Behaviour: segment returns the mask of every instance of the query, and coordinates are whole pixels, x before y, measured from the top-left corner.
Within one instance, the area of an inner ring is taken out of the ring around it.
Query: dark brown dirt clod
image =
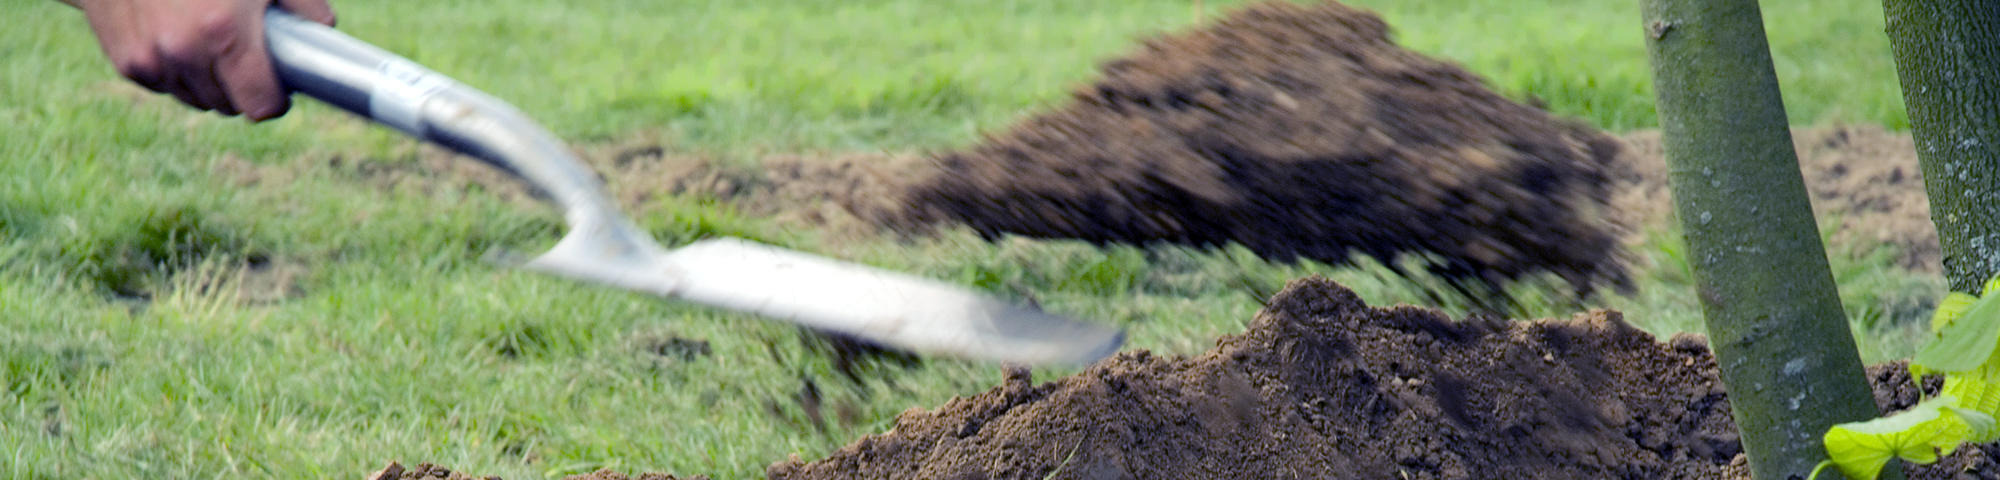
[[[607,469],[602,469],[588,474],[567,476],[564,480],[687,480],[708,480],[708,476],[682,477],[658,473],[645,473],[635,477],[629,476]]]
[[[1207,29],[1153,39],[1135,54],[1103,64],[1101,77],[1058,110],[1033,117],[969,150],[942,155],[937,173],[909,190],[906,209],[887,215],[904,224],[962,223],[990,237],[1005,234],[1139,244],[1163,242],[1208,246],[1235,242],[1270,258],[1346,262],[1353,251],[1388,261],[1413,253],[1439,256],[1433,271],[1448,278],[1492,284],[1543,271],[1556,273],[1581,290],[1624,277],[1614,254],[1618,237],[1599,212],[1608,196],[1604,165],[1617,154],[1617,141],[1587,127],[1508,100],[1459,67],[1400,48],[1390,40],[1388,26],[1374,14],[1330,2],[1311,6],[1270,2],[1243,9]]]
[[[1073,376],[1035,386],[1016,375],[989,392],[949,402],[936,410],[905,412],[888,433],[865,437],[817,462],[779,462],[766,471],[773,479],[894,478],[1040,479],[1055,478],[1626,478],[1669,479],[1745,478],[1740,446],[1713,360],[1697,335],[1662,344],[1611,312],[1595,312],[1567,319],[1515,323],[1481,318],[1453,321],[1427,308],[1369,308],[1351,292],[1323,278],[1297,281],[1277,295],[1247,332],[1219,340],[1216,349],[1194,358],[1126,352]],[[1965,468],[1990,468],[1988,447],[1966,449],[1936,465],[1910,469],[1913,479],[1947,478]],[[1881,365],[1871,369],[1883,402],[1897,408],[1915,400],[1899,365]]]
[[[445,467],[430,463],[421,463],[412,468],[405,468],[400,463],[392,462],[384,468],[368,476],[368,480],[428,480],[435,479],[458,480],[473,480],[477,478],[481,480],[500,480],[496,477],[472,477],[461,472],[455,472]]]

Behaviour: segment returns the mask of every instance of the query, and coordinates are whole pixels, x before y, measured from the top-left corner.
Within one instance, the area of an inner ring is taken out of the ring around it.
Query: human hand
[[[263,13],[273,2],[299,17],[331,26],[336,18],[325,0],[63,0],[84,11],[107,57],[121,75],[153,91],[170,94],[190,106],[227,115],[241,114],[255,122],[282,116],[290,107],[289,95],[283,90],[267,52],[263,28]]]

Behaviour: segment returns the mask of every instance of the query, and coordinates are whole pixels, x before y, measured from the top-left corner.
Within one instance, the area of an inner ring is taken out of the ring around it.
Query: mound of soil
[[[1941,272],[1941,249],[1934,225],[1929,215],[1927,198],[1913,140],[1907,132],[1892,132],[1880,127],[1843,125],[1792,130],[1796,150],[1820,225],[1833,231],[1830,246],[1865,249],[1884,245],[1895,247],[1899,267],[1923,272]],[[1630,218],[1622,223],[1634,225],[1658,225],[1672,219],[1672,205],[1661,137],[1658,131],[1631,132],[1621,138],[1626,146],[1617,163],[1614,211]]]
[[[1003,386],[929,411],[907,410],[887,433],[865,437],[822,460],[780,462],[766,471],[773,479],[924,478],[957,479],[1123,478],[1626,478],[1671,479],[1748,478],[1724,390],[1703,338],[1682,334],[1664,345],[1624,322],[1616,312],[1595,312],[1564,320],[1510,322],[1478,317],[1455,322],[1431,310],[1410,307],[1370,308],[1351,292],[1325,279],[1306,279],[1279,293],[1246,333],[1221,339],[1214,350],[1194,358],[1126,352],[1069,377],[1033,386],[1025,370],[1011,373]],[[1937,479],[1968,471],[1987,479],[2000,472],[1987,458],[2000,451],[1991,445],[1962,450],[1934,465],[1908,469],[1912,478]],[[1917,397],[1900,365],[1882,365],[1872,369],[1881,405],[1901,409]]]
[[[1240,10],[1207,29],[1149,40],[1137,53],[1102,65],[1102,77],[1076,93],[1068,106],[1034,117],[968,150],[940,156],[935,174],[912,187],[890,224],[962,223],[990,237],[1005,234],[1139,244],[1163,242],[1210,246],[1234,242],[1270,258],[1346,262],[1354,251],[1392,263],[1406,254],[1436,254],[1433,271],[1449,279],[1495,284],[1540,271],[1554,272],[1582,291],[1624,275],[1614,256],[1619,237],[1599,213],[1607,197],[1605,165],[1617,154],[1617,141],[1592,129],[1507,100],[1463,68],[1404,49],[1392,43],[1388,26],[1374,14],[1332,2],[1311,6],[1273,1]]]

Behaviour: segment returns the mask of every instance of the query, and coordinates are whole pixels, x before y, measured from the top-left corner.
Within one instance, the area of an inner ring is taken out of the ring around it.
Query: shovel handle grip
[[[280,80],[288,90],[311,97],[425,140],[430,140],[420,112],[424,102],[437,92],[454,86],[455,82],[418,64],[328,27],[299,18],[276,7],[266,10],[265,24],[268,47]]]

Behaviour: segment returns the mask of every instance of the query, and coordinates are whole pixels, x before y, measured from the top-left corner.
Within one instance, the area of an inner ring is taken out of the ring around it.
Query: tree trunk
[[[1754,478],[1761,480],[1804,478],[1825,456],[1821,436],[1834,424],[1878,416],[1851,333],[1843,314],[1797,162],[1758,7],[1754,0],[1644,0],[1644,26],[1654,76],[1676,210],[1684,229],[1708,331]]]
[[[1952,290],[1975,294],[1985,280],[2000,272],[2000,4],[1984,0],[1884,0],[1887,26],[1934,219],[1944,251],[1943,265]]]

